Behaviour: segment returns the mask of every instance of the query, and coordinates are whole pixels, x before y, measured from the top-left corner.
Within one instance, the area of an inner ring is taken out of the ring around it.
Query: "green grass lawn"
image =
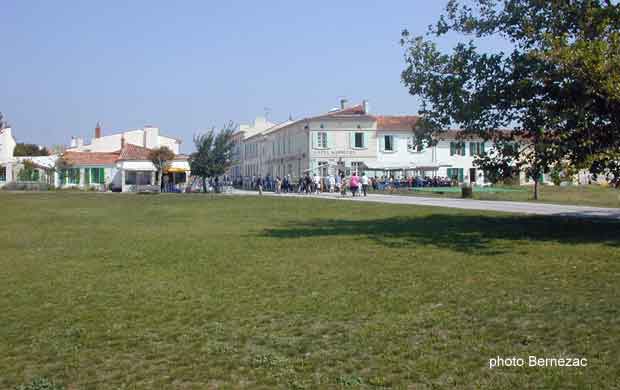
[[[412,388],[573,389],[618,387],[620,352],[620,222],[593,221],[313,199],[172,195],[149,196],[70,193],[26,194],[0,193],[0,388],[9,389],[36,376],[48,377],[72,389],[135,389]],[[491,357],[581,357],[589,359],[586,368],[487,368]]]
[[[540,186],[540,198],[538,202],[547,203],[568,204],[577,205],[620,208],[620,190],[609,187],[604,187],[595,185],[585,186],[572,186],[562,187],[547,185]],[[529,186],[501,186],[496,188],[474,188],[474,199],[485,200],[519,201],[534,202],[533,197],[533,189]],[[444,191],[429,191],[423,188],[418,190],[401,189],[393,192],[394,194],[418,196],[451,197],[456,198],[461,196],[460,188],[447,187]],[[386,191],[382,193],[390,193]]]

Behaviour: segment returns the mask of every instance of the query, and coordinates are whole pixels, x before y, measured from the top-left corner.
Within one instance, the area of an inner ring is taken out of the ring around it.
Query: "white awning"
[[[153,164],[149,161],[123,161],[120,168],[127,171],[157,171],[157,170]]]

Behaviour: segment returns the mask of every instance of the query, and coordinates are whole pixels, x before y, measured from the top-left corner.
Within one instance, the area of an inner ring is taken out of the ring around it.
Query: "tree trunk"
[[[203,191],[206,195],[207,191],[206,178],[204,177],[202,177],[202,181]]]
[[[538,200],[539,198],[539,180],[540,179],[536,178],[534,180],[534,200]]]

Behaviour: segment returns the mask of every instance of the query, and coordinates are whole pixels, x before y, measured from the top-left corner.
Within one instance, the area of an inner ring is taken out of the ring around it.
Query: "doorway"
[[[469,173],[470,179],[470,183],[476,183],[476,176],[477,172],[476,168],[470,168]]]

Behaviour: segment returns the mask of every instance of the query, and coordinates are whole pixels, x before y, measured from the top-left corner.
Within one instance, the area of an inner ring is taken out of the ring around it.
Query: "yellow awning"
[[[187,171],[183,168],[169,168],[164,171],[166,173],[184,173]]]

